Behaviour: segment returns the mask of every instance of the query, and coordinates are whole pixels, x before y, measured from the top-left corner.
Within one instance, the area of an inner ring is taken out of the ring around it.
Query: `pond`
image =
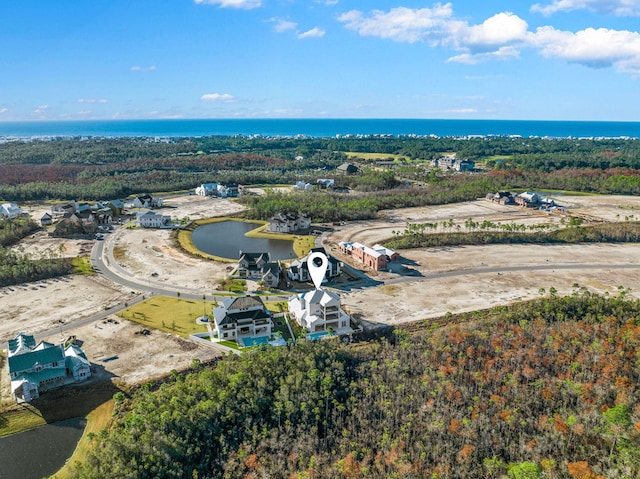
[[[224,258],[239,259],[239,250],[252,253],[269,252],[273,261],[297,258],[293,248],[293,240],[280,240],[248,237],[244,234],[259,227],[259,225],[237,221],[224,221],[198,226],[192,233],[192,239],[194,246],[205,253]]]
[[[0,438],[0,479],[6,479],[38,479],[52,475],[59,470],[72,455],[83,433],[86,423],[86,418],[73,418],[43,426],[16,434]]]

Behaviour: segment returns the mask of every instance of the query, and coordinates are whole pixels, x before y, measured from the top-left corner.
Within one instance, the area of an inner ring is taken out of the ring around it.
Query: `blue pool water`
[[[263,337],[247,338],[242,338],[241,341],[244,347],[248,347],[257,346],[267,345],[269,342],[269,336],[261,336]]]
[[[328,335],[329,333],[326,331],[320,331],[322,332],[311,333],[307,334],[307,339],[312,340],[316,340]]]

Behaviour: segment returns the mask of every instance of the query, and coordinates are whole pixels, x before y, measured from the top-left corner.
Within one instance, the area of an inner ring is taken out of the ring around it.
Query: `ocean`
[[[640,122],[566,121],[482,120],[398,119],[210,119],[176,120],[161,120],[51,121],[0,122],[0,140],[38,138],[77,137],[149,137],[172,138],[212,136],[250,135],[289,137],[301,136],[308,137],[325,137],[370,135],[459,137],[480,136],[509,136],[567,138],[640,138]]]

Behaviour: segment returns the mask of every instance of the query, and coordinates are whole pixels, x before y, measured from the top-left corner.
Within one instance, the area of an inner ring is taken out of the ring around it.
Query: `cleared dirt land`
[[[640,278],[640,244],[598,244],[594,245],[496,246],[471,246],[400,251],[405,263],[424,277],[405,277],[389,273],[371,274],[372,279],[387,284],[361,289],[355,288],[343,294],[343,305],[368,323],[393,325],[453,313],[476,310],[538,296],[540,288],[554,287],[560,294],[570,293],[575,283],[595,291],[616,293],[618,285],[635,290]],[[0,341],[4,343],[20,331],[36,333],[89,316],[109,306],[123,303],[134,296],[129,288],[123,289],[98,275],[64,278],[0,290]],[[129,381],[136,381],[188,365],[193,357],[205,358],[218,353],[156,331],[149,337],[132,334],[141,327],[118,319],[119,323],[95,323],[69,332],[82,340],[90,359],[108,373]],[[156,282],[165,286],[188,287],[211,295],[218,281],[229,274],[229,264],[191,258],[175,249],[169,231],[136,229],[114,232],[104,240],[117,246],[117,262],[143,283]],[[463,226],[467,219],[526,224],[560,222],[563,217],[480,200],[459,204],[382,212],[379,220],[337,226],[321,240],[328,250],[337,255],[337,242],[355,240],[370,245],[392,237],[392,231],[402,231],[407,222],[441,222],[450,220]],[[616,196],[570,197],[555,197],[571,213],[592,220],[622,221],[640,218],[640,198]],[[244,208],[233,200],[207,199],[189,195],[167,199],[163,212],[174,217],[194,219],[232,214]],[[88,254],[94,242],[51,239],[38,234],[20,244],[25,250],[40,251],[48,248],[66,255]],[[613,269],[614,265],[637,265],[639,269]],[[44,208],[32,210],[35,220],[44,212]],[[517,270],[492,272],[489,268],[510,268]],[[578,269],[562,269],[567,263]],[[430,276],[448,272],[453,275]],[[597,270],[586,266],[601,265]],[[118,356],[105,363],[103,359]]]

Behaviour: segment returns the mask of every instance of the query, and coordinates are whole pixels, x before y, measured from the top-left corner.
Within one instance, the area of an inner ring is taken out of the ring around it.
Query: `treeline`
[[[34,259],[27,254],[23,254],[9,249],[0,247],[0,287],[9,286],[62,276],[72,273],[73,268],[70,259],[66,258],[53,258],[55,257]]]
[[[324,191],[301,192],[292,194],[273,192],[263,196],[245,197],[240,200],[251,208],[247,215],[254,219],[267,219],[278,212],[307,213],[312,217],[313,221],[324,222],[373,218],[378,211],[388,209],[443,204],[473,200],[499,190],[552,189],[594,192],[606,194],[640,194],[640,171],[632,170],[609,170],[605,171],[585,170],[567,170],[562,173],[550,173],[534,172],[525,174],[520,171],[496,171],[483,175],[470,174],[454,175],[431,175],[429,181],[419,188],[398,187],[379,191],[368,192],[367,183],[359,188],[357,176],[349,179],[356,190],[363,189],[362,193],[343,194]]]
[[[16,243],[20,240],[39,228],[39,227],[31,218],[19,218],[11,219],[0,217],[0,247],[4,247],[12,245]]]
[[[171,383],[141,388],[130,398],[117,393],[115,426],[91,439],[95,447],[84,464],[76,466],[75,478],[147,478],[174,477],[211,478],[265,477],[332,478],[547,478],[634,477],[640,467],[640,365],[636,359],[640,340],[640,301],[627,299],[623,290],[617,295],[596,295],[577,287],[573,295],[561,298],[554,296],[474,315],[472,322],[440,327],[434,321],[424,321],[424,328],[415,335],[399,328],[391,341],[372,342],[354,349],[334,341],[308,342],[223,358],[217,366],[184,376],[175,374]]]
[[[568,244],[598,242],[640,242],[640,223],[634,222],[621,222],[583,226],[571,226],[551,231],[546,231],[545,225],[532,225],[526,226],[522,224],[508,223],[493,226],[499,227],[500,231],[496,231],[485,227],[485,223],[478,223],[471,231],[463,232],[455,228],[449,228],[448,232],[431,233],[427,230],[436,230],[437,224],[429,223],[418,225],[412,225],[404,230],[396,232],[394,238],[384,243],[387,247],[397,249],[405,249],[426,247],[495,244]]]
[[[174,157],[185,157],[204,154],[248,153],[275,157],[290,161],[300,156],[306,159],[319,155],[336,162],[345,160],[344,152],[369,152],[403,156],[409,159],[431,160],[445,153],[454,153],[460,158],[483,160],[498,156],[502,165],[512,163],[523,167],[535,169],[588,168],[608,169],[614,167],[640,168],[640,139],[567,139],[490,137],[481,138],[437,137],[376,137],[354,138],[282,138],[230,136],[212,136],[197,138],[179,138],[163,141],[146,138],[124,138],[60,139],[52,141],[13,141],[0,144],[0,164],[97,164],[116,163],[136,159],[154,159]]]

